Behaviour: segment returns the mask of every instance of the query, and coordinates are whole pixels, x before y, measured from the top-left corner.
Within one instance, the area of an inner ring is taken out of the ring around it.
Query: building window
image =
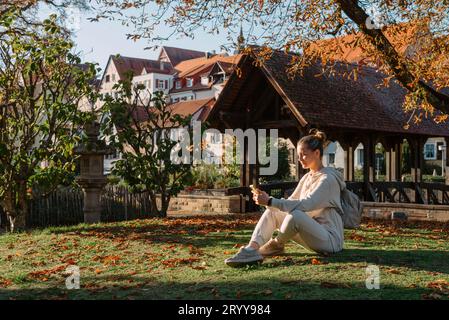
[[[177,89],[181,89],[181,82],[179,79],[177,82],[176,80],[175,87]]]
[[[115,75],[116,74],[112,74],[112,81],[115,81],[116,80]]]
[[[169,88],[168,81],[169,80],[165,80],[165,89],[168,89]]]
[[[156,82],[156,88],[159,89],[164,89],[164,81],[162,80],[157,79]]]
[[[186,81],[186,86],[188,87],[192,87],[193,85],[193,79],[191,78],[187,78]]]
[[[358,149],[358,163],[361,167],[363,165],[364,161],[364,149]]]
[[[331,165],[331,164],[335,164],[335,153],[329,153],[328,156],[328,164]]]
[[[436,144],[432,143],[427,144],[427,142],[424,146],[424,159],[427,160],[436,160]]]
[[[106,83],[110,82],[110,75],[106,75],[106,80],[105,78],[106,82]]]
[[[204,85],[208,85],[209,81],[208,77],[203,76],[202,78],[201,76],[201,84]]]
[[[175,103],[179,102],[179,98],[176,98],[172,101]]]

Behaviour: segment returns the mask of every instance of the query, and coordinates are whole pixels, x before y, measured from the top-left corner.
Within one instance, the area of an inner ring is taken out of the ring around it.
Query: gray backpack
[[[341,192],[341,203],[343,211],[344,212],[340,212],[344,226],[344,228],[349,229],[354,229],[359,228],[363,210],[363,206],[357,195],[352,192],[345,187]]]

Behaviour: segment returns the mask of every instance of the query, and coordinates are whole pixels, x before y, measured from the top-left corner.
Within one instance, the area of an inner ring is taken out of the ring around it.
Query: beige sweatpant
[[[267,208],[259,220],[252,234],[251,241],[258,243],[260,247],[271,239],[275,230],[279,230],[277,240],[282,243],[292,240],[298,243],[309,250],[321,253],[332,253],[333,249],[330,238],[330,233],[319,223],[304,212],[300,210],[294,210],[289,213],[283,212],[275,208]]]

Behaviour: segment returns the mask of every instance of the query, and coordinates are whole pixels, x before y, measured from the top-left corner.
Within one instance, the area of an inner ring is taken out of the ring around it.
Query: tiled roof
[[[198,120],[202,121],[206,118],[214,104],[215,100],[214,98],[209,98],[205,99],[184,101],[172,104],[167,106],[170,111],[174,114],[178,114],[184,116],[192,115],[197,112],[202,108],[201,112],[199,115]],[[132,111],[130,115],[133,120],[139,123],[141,123],[149,120],[148,110],[152,113],[152,109],[147,109],[146,107],[142,106],[133,106],[129,105],[128,107],[130,111]]]
[[[353,129],[408,134],[419,134],[429,136],[449,136],[449,123],[436,124],[432,119],[425,119],[418,125],[411,124],[408,130],[404,129],[404,125],[411,115],[404,113],[402,107],[406,91],[396,81],[392,80],[389,87],[383,87],[382,83],[386,76],[367,66],[362,67],[355,64],[337,63],[336,68],[338,72],[334,75],[321,75],[322,67],[318,62],[311,66],[304,68],[302,76],[298,75],[293,79],[288,77],[286,70],[291,62],[292,56],[283,52],[275,51],[272,56],[260,67],[269,81],[285,99],[288,106],[298,112],[308,125],[349,130]],[[216,103],[211,116],[215,117],[221,106],[236,102],[227,101],[233,86],[238,90],[242,85],[241,81],[255,81],[251,78],[240,77],[234,72]],[[359,67],[360,73],[357,80],[350,79],[341,75],[344,71],[348,72]],[[245,64],[255,68],[253,60],[247,55],[238,65],[242,70]]]
[[[239,61],[242,55],[225,56],[221,54],[217,54],[209,58],[203,57],[195,59],[184,61],[174,67],[179,72],[178,77],[182,78],[191,75],[189,74],[197,73],[201,69],[206,68],[211,66],[217,62],[221,62],[226,63],[227,67],[236,65]]]
[[[215,101],[215,98],[209,98],[205,99],[195,100],[184,101],[178,102],[171,105],[170,106],[173,113],[183,115],[183,116],[192,115],[199,111],[202,107],[201,113],[198,118],[198,120],[204,120],[207,116],[209,112]]]
[[[123,79],[127,71],[132,71],[134,76],[142,74],[144,67],[147,73],[155,73],[170,74],[174,71],[169,63],[163,63],[164,69],[161,69],[161,62],[154,60],[130,57],[121,56],[117,56],[111,55],[111,58],[115,65],[119,74],[120,78]]]
[[[204,57],[206,53],[204,52],[193,50],[180,48],[164,46],[162,48],[165,52],[168,58],[172,65],[173,66],[175,66],[181,62],[187,60],[196,59],[194,58]]]
[[[304,70],[303,76],[297,76],[294,80],[288,79],[285,69],[291,61],[291,56],[280,52],[275,52],[270,60],[266,61],[265,68],[271,77],[279,84],[296,108],[308,123],[324,126],[372,130],[402,133],[411,133],[431,135],[449,136],[449,124],[436,124],[432,119],[426,119],[418,126],[412,124],[407,131],[403,127],[411,115],[403,113],[402,105],[406,92],[395,80],[390,81],[389,87],[383,87],[382,83],[386,76],[367,66],[361,68],[361,73],[356,81],[338,74],[361,67],[356,65],[340,63],[336,66],[339,72],[333,76],[315,76],[321,73],[321,67],[319,63],[309,67]]]

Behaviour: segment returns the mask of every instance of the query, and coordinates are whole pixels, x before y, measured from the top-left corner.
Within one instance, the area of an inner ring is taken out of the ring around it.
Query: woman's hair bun
[[[323,144],[325,142],[327,138],[325,133],[322,131],[317,130],[319,129],[311,129],[309,133],[315,137],[315,138],[320,140]]]
[[[327,138],[325,133],[316,129],[313,129],[309,131],[309,135],[305,136],[302,137],[298,142],[298,147],[303,144],[307,146],[310,150],[314,151],[318,149],[320,150],[320,156],[324,155],[323,154],[323,148],[324,146],[327,142]]]

